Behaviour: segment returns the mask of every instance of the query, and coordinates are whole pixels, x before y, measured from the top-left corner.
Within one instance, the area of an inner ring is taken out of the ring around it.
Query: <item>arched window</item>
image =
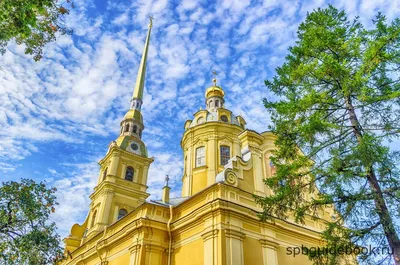
[[[129,132],[129,124],[126,124],[125,127],[125,132]]]
[[[196,162],[195,160],[196,167],[204,166],[205,164],[205,148],[203,145],[202,147],[198,147],[196,150]]]
[[[107,166],[103,172],[103,180],[105,180],[107,175],[108,168]]]
[[[125,216],[126,214],[127,216],[127,210],[125,209],[120,209],[118,213],[118,220]]]
[[[217,99],[215,102],[215,107],[219,107],[219,101]]]
[[[126,169],[125,180],[132,181],[133,181],[134,174],[134,170],[133,167],[129,166]]]
[[[220,148],[220,164],[222,165],[226,165],[228,162],[230,158],[230,148],[229,146],[225,146],[221,145]]]
[[[139,129],[139,137],[143,136],[142,135],[142,131],[143,130]]]
[[[137,126],[135,124],[133,127],[133,133],[137,133]]]
[[[94,226],[97,214],[97,210],[95,210],[92,216],[91,225],[92,228]]]

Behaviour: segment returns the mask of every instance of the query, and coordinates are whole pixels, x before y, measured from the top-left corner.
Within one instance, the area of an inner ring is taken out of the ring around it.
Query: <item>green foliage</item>
[[[3,182],[0,188],[0,264],[14,265],[15,264],[21,265],[25,264],[29,265],[52,264],[60,260],[62,256],[62,249],[59,244],[59,237],[56,233],[56,229],[55,224],[48,221],[50,214],[54,211],[54,207],[57,203],[54,194],[56,190],[55,188],[48,189],[44,183],[36,183],[32,180],[22,179],[21,182]]]
[[[400,46],[400,19],[387,24],[385,16],[379,13],[373,21],[373,29],[366,30],[357,19],[349,21],[344,12],[330,6],[325,9],[319,9],[308,14],[306,20],[299,26],[296,44],[289,48],[289,54],[282,66],[277,68],[273,79],[265,81],[266,85],[279,99],[264,101],[274,125],[270,128],[276,135],[276,150],[271,158],[277,169],[276,174],[264,182],[274,191],[271,197],[256,197],[257,202],[264,208],[262,219],[268,219],[272,216],[285,219],[294,214],[295,221],[304,223],[306,217],[312,215],[316,218],[324,218],[321,214],[328,207],[334,206],[334,218],[328,219],[326,229],[322,235],[328,246],[336,248],[350,245],[387,247],[394,251],[394,258],[400,258],[399,228],[394,221],[400,218],[400,200],[399,153],[388,148],[388,143],[398,138],[400,131]],[[317,264],[336,264],[345,256],[331,255],[318,255],[310,258]],[[382,258],[390,262],[391,255],[360,255],[359,259],[369,265]]]
[[[32,55],[35,61],[42,59],[43,48],[46,44],[56,39],[56,34],[70,34],[71,30],[66,27],[63,19],[65,15],[69,14],[69,10],[62,5],[58,1],[52,0],[4,0],[0,2],[0,53],[5,54],[7,43],[14,39],[19,45],[23,43],[26,47],[24,53]],[[73,7],[71,0],[66,0],[69,5]]]

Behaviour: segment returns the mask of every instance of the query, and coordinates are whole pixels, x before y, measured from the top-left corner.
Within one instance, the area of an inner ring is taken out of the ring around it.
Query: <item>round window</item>
[[[197,120],[197,124],[201,124],[204,123],[204,118],[203,117],[199,117]]]
[[[226,122],[228,122],[228,117],[225,115],[221,115],[220,119],[221,117],[221,121]]]

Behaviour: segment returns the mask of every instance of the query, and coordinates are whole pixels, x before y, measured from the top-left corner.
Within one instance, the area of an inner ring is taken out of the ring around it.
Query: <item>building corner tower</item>
[[[193,115],[193,120],[186,121],[184,129],[185,129],[181,142],[181,146],[184,154],[184,173],[182,179],[182,197],[192,196],[204,189],[216,183],[216,176],[223,170],[231,158],[241,155],[241,142],[237,136],[245,130],[246,121],[240,116],[236,116],[229,110],[225,108],[225,93],[221,86],[218,86],[216,78],[214,77],[212,86],[208,87],[205,92],[205,99],[206,109],[201,109]]]
[[[127,214],[145,201],[149,195],[147,192],[147,182],[149,166],[153,162],[153,158],[148,157],[146,145],[142,140],[142,133],[144,129],[143,118],[141,113],[141,109],[143,102],[143,96],[147,57],[152,26],[152,19],[151,17],[144,48],[133,93],[130,103],[130,108],[124,116],[120,124],[120,133],[118,138],[110,143],[108,150],[104,158],[99,161],[100,171],[97,184],[93,192],[90,196],[91,201],[89,213],[84,223],[81,225],[76,224],[72,227],[70,235],[64,240],[67,250],[72,252],[86,241],[98,233],[102,231],[109,225]]]

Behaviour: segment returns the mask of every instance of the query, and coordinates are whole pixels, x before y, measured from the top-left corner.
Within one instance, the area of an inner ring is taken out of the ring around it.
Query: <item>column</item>
[[[217,138],[216,136],[210,136],[207,141],[206,144],[206,164],[208,168],[207,169],[207,186],[209,186],[215,183],[215,177],[218,173],[218,167],[219,163],[218,162],[219,152]]]
[[[252,161],[253,167],[253,177],[254,181],[255,193],[257,195],[264,195],[264,193],[265,187],[264,189],[265,184],[263,181],[263,170],[262,163],[263,163],[262,159],[261,150],[258,150],[260,149],[254,147],[250,147]]]
[[[100,207],[100,211],[99,215],[100,219],[100,225],[108,225],[109,223],[109,219],[111,212],[112,200],[115,194],[113,190],[114,189],[106,188],[103,195],[104,197],[101,203]]]
[[[277,249],[279,245],[275,242],[267,239],[260,239],[260,242],[262,247],[263,261],[263,265],[278,265]]]
[[[204,242],[204,265],[217,265],[218,263],[218,234],[219,230],[215,229],[209,231],[202,234],[202,235]]]
[[[163,256],[165,252],[166,249],[164,247],[155,245],[146,244],[144,247],[145,255],[144,262],[141,263],[144,265],[163,265]]]
[[[230,229],[226,229],[225,231],[226,249],[226,265],[244,265],[243,243],[244,237],[245,239],[245,234],[239,231]]]
[[[140,255],[141,245],[139,244],[135,244],[129,248],[130,254],[130,260],[129,265],[139,265],[140,263]]]
[[[147,186],[147,182],[148,174],[149,166],[143,166],[142,181],[142,183],[140,184]]]
[[[108,173],[110,175],[117,177],[117,173],[119,162],[119,155],[114,154],[113,156],[112,154],[110,166]]]

